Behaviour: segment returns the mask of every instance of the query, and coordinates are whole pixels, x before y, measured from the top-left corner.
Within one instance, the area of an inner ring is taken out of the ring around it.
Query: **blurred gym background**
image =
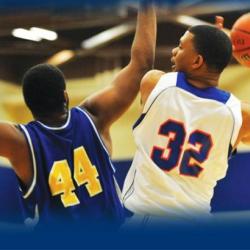
[[[39,63],[48,62],[58,66],[64,72],[72,106],[79,104],[85,97],[109,84],[120,69],[128,63],[130,53],[130,49],[134,34],[138,2],[122,0],[106,0],[105,2],[97,0],[67,0],[55,1],[45,0],[41,1],[35,0],[14,0],[8,1],[0,0],[0,119],[18,123],[28,123],[32,118],[23,101],[21,87],[22,74],[30,67]],[[170,72],[170,61],[171,51],[178,43],[180,37],[189,26],[207,22],[213,23],[216,15],[222,15],[225,19],[225,27],[230,29],[239,16],[250,11],[250,0],[238,1],[166,0],[158,0],[158,32],[155,68]],[[250,189],[248,184],[250,179],[250,154],[245,146],[241,145],[237,156],[230,161],[230,166],[227,177],[218,184],[212,204],[213,212],[250,210]],[[135,149],[132,134],[132,126],[140,114],[139,99],[138,97],[129,110],[113,125],[111,133],[113,142],[113,154],[112,158],[115,164],[119,181],[121,185],[134,153]],[[0,221],[11,222],[21,222],[21,213],[18,202],[19,197],[17,183],[9,164],[4,158],[0,160]],[[250,101],[250,68],[246,68],[240,65],[232,58],[230,65],[222,75],[220,87],[233,93],[240,99]]]

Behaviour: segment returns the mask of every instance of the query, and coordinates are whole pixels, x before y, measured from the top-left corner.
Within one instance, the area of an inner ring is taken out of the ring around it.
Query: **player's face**
[[[179,45],[175,48],[172,51],[171,64],[172,62],[172,70],[175,71],[181,71],[187,73],[191,71],[192,71],[192,66],[196,59],[198,54],[197,53],[194,47],[193,43],[193,39],[194,35],[188,31],[180,38],[180,40]]]

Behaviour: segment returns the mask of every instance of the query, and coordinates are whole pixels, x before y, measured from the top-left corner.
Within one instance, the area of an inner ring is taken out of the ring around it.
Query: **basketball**
[[[234,57],[240,64],[245,66],[250,67],[250,13],[248,13],[243,15],[238,19],[237,19],[232,28],[231,33],[231,39],[233,46],[233,55]]]

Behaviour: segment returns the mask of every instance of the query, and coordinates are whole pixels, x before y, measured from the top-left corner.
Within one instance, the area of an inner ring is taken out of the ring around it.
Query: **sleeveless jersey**
[[[69,111],[68,119],[65,125],[56,128],[47,126],[38,121],[33,121],[25,125],[19,125],[25,135],[29,145],[32,156],[34,170],[34,177],[31,185],[23,195],[26,208],[34,210],[37,206],[40,222],[51,222],[66,221],[83,223],[88,220],[92,221],[122,222],[123,218],[123,207],[118,196],[116,183],[114,179],[114,170],[107,151],[92,121],[87,113],[79,108],[74,108]]]
[[[134,126],[133,132],[137,149],[130,169],[125,180],[122,196],[126,208],[139,215],[158,215],[182,217],[210,214],[210,202],[213,195],[215,185],[219,179],[225,177],[228,165],[228,155],[236,141],[242,123],[241,106],[239,100],[231,94],[213,87],[202,89],[197,88],[189,84],[182,72],[164,74],[147,99],[141,116]]]

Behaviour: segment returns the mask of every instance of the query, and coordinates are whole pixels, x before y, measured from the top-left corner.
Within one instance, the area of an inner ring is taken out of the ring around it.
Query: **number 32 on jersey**
[[[172,119],[169,119],[160,126],[158,133],[162,136],[169,137],[168,145],[164,148],[154,146],[151,153],[151,158],[158,167],[165,171],[170,171],[176,167],[180,166],[179,170],[181,175],[196,177],[203,171],[202,164],[207,160],[211,149],[213,145],[212,139],[211,135],[203,131],[199,130],[195,130],[189,135],[186,134],[186,130],[183,123]],[[189,148],[183,149],[184,142],[188,135],[188,139]],[[169,151],[166,157],[165,151]]]
[[[49,184],[51,192],[53,196],[60,195],[61,200],[64,206],[64,207],[73,206],[79,204],[80,202],[77,196],[74,191],[75,189],[70,168],[68,163],[65,159],[60,161],[55,161],[51,169],[49,176]],[[74,173],[73,177],[78,186],[85,185],[90,196],[90,198],[102,192],[102,188],[100,182],[98,178],[99,175],[95,166],[91,164],[88,156],[83,146],[75,149],[74,152]]]

